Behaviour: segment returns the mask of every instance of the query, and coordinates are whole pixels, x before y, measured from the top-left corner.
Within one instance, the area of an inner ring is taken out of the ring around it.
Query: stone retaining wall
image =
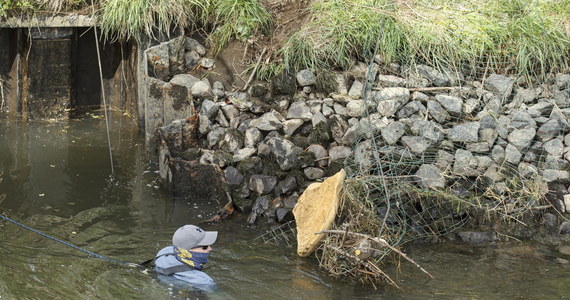
[[[298,196],[307,185],[338,172],[346,158],[351,157],[362,167],[366,168],[366,155],[373,137],[384,146],[406,149],[412,157],[435,155],[431,163],[424,164],[415,170],[416,184],[425,189],[444,189],[450,177],[485,178],[499,194],[506,186],[498,170],[507,165],[516,169],[522,178],[538,178],[557,192],[551,203],[559,212],[570,211],[570,201],[566,196],[570,182],[570,74],[557,74],[544,82],[528,83],[505,75],[491,74],[482,82],[462,75],[444,73],[423,64],[413,69],[391,64],[386,70],[375,62],[370,69],[363,63],[356,63],[350,71],[342,73],[324,71],[302,70],[296,74],[282,74],[269,83],[254,84],[245,92],[230,92],[219,82],[209,82],[207,78],[196,78],[191,74],[194,67],[215,69],[215,60],[203,57],[206,49],[193,39],[181,37],[146,51],[149,67],[149,98],[147,102],[147,141],[157,143],[160,138],[166,146],[160,156],[173,163],[175,156],[180,160],[216,166],[235,204],[249,215],[248,222],[255,223],[261,215],[280,222],[289,221]],[[163,175],[164,182],[170,186],[172,181]],[[367,77],[373,86],[365,89]]]

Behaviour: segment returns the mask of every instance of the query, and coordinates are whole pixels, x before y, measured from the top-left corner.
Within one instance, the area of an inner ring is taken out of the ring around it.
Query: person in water
[[[178,286],[186,284],[195,289],[203,291],[213,291],[216,287],[216,283],[212,278],[202,271],[204,266],[208,261],[209,254],[212,249],[211,245],[215,243],[218,233],[217,231],[206,231],[194,225],[186,225],[177,229],[172,238],[172,245],[164,248],[159,251],[155,258],[155,269],[161,281]]]

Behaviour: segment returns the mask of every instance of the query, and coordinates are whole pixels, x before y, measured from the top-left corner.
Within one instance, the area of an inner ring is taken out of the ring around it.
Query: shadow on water
[[[244,216],[236,216],[217,225],[201,224],[207,230],[218,230],[220,235],[205,271],[218,282],[220,292],[204,295],[159,283],[151,272],[98,259],[4,221],[0,221],[0,299],[326,299],[414,299],[437,298],[462,299],[485,298],[563,298],[570,293],[570,267],[563,261],[570,258],[545,246],[525,244],[508,244],[480,247],[473,247],[460,244],[430,245],[413,245],[406,251],[436,278],[429,280],[410,265],[403,263],[394,277],[403,289],[384,288],[376,290],[358,283],[340,282],[320,272],[316,259],[295,257],[293,248],[261,244],[255,237],[263,233],[263,227],[247,227]],[[92,114],[81,119],[58,123],[19,123],[0,120],[0,195],[6,195],[0,202],[0,213],[57,238],[104,256],[126,262],[141,262],[153,257],[158,250],[169,244],[172,233],[181,225],[202,222],[218,209],[216,202],[188,203],[181,199],[173,199],[157,186],[156,167],[146,156],[142,139],[132,121],[117,114],[112,115],[110,121],[115,174],[111,175],[105,127],[100,115]]]

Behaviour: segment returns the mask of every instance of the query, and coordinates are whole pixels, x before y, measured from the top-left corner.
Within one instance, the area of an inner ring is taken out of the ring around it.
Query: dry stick
[[[258,68],[262,58],[265,53],[267,48],[265,47],[264,47],[261,54],[258,58],[257,62],[248,80],[242,90],[243,91],[247,90],[247,89],[255,74]]]
[[[458,89],[461,87],[428,87],[424,88],[412,88],[408,89],[409,91],[414,92],[427,92],[442,91],[449,90]],[[382,90],[383,88],[378,87],[374,87],[373,90]]]
[[[0,92],[2,100],[0,107],[0,112],[1,112],[4,106],[5,101],[4,90],[4,81],[1,77],[0,80]]]
[[[376,242],[389,248],[413,264],[426,274],[431,278],[433,278],[433,276],[405,254],[399,250],[392,246],[386,241],[383,239],[369,236],[364,234],[353,232],[347,232],[350,234],[357,236],[366,238]],[[324,231],[315,232],[315,234],[329,233],[340,234],[344,234],[345,232],[346,231],[338,230],[322,230]]]
[[[361,259],[356,256],[351,254],[336,247],[330,245],[326,245],[326,247],[342,255],[350,258],[361,264],[373,272],[377,272],[372,274],[376,275],[379,274],[385,277],[388,282],[399,289],[401,288],[384,272],[377,266],[375,264],[368,261],[365,261]]]

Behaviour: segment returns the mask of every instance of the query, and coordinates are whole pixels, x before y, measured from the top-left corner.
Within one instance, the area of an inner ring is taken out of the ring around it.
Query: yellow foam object
[[[333,176],[328,178],[323,183],[313,183],[307,188],[299,198],[297,203],[293,210],[296,222],[297,234],[297,254],[302,257],[310,255],[316,248],[325,235],[314,233],[317,232],[330,229],[337,213],[342,185],[346,175],[345,171],[342,170]]]

